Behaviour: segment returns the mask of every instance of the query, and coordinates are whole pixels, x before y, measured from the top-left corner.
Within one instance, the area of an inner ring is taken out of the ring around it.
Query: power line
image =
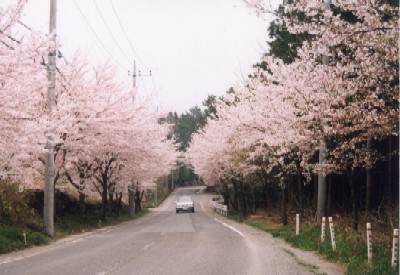
[[[130,62],[130,58],[128,57],[127,56],[118,43],[113,34],[107,23],[100,10],[96,2],[96,0],[93,0],[93,1],[98,12],[102,20],[108,31],[114,42],[124,57],[133,65],[133,64],[134,63]]]
[[[149,95],[149,93],[145,84],[143,78],[139,79],[141,80],[142,84],[147,95]]]
[[[78,5],[76,1],[77,0],[74,0],[74,3],[76,7],[79,11],[81,16],[84,20],[90,29],[92,33],[93,33],[95,37],[103,48],[114,61],[121,67],[125,70],[129,70],[124,67],[124,66],[120,64],[116,58],[111,54],[102,42],[98,36],[94,29],[88,21],[84,14]]]
[[[159,97],[158,90],[157,90],[153,76],[151,74],[151,79],[154,93],[156,97],[156,99],[159,105],[161,105]]]
[[[118,15],[112,2],[112,0],[110,0],[110,3],[114,13],[121,28],[125,37],[133,52],[146,70],[150,70],[149,69],[141,59],[140,57],[134,48],[128,37],[126,32],[120,20]]]
[[[19,20],[17,22],[24,27],[29,30],[32,31],[32,28],[31,28]]]

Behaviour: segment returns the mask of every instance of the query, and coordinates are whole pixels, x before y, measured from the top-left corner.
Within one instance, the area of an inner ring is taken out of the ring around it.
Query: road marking
[[[227,227],[233,231],[237,233],[242,237],[244,237],[243,233],[231,226],[215,218],[213,219],[215,220],[223,225]]]
[[[143,247],[144,252],[146,250],[155,244],[155,242],[152,242]]]
[[[78,238],[74,240],[68,243],[76,243],[84,240],[84,238]]]
[[[17,261],[28,258],[35,256],[39,254],[41,254],[41,252],[37,252],[39,253],[33,253],[25,256],[9,257],[8,257],[4,260],[0,262],[0,265],[10,263],[16,261]]]
[[[5,258],[3,261],[0,261],[0,265],[9,263],[22,260],[25,259],[48,252],[61,246],[62,245],[66,245],[79,242],[84,240],[84,237],[79,237],[77,239],[63,243],[58,244],[54,244],[54,246],[43,247],[43,248],[36,252],[22,256],[10,257]]]
[[[200,202],[201,207],[203,210],[204,212],[205,210],[202,203]]]

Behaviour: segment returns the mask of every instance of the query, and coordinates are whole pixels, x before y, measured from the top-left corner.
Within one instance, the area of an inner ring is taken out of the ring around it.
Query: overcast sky
[[[184,112],[195,105],[199,105],[209,94],[220,95],[239,82],[251,71],[251,66],[259,60],[266,47],[268,20],[257,17],[253,11],[247,8],[243,0],[69,0],[67,1],[58,1],[57,24],[57,36],[62,45],[61,50],[67,59],[78,49],[85,55],[92,64],[102,63],[108,60],[117,65],[117,77],[127,85],[132,85],[132,78],[128,76],[128,70],[132,71],[134,59],[138,70],[145,76],[152,70],[152,77],[144,76],[136,78],[140,94],[154,94],[158,105],[162,110]],[[48,34],[49,10],[50,0],[29,0],[21,21],[33,28]],[[0,0],[4,6],[17,0]],[[280,3],[280,0],[272,0],[273,3]]]

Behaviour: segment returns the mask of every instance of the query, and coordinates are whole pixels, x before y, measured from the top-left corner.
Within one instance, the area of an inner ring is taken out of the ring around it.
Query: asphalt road
[[[90,233],[69,237],[44,247],[38,247],[0,256],[0,274],[172,274],[176,275],[185,274],[313,274],[319,273],[334,274],[343,274],[339,267],[321,260],[312,253],[299,251],[265,233],[256,230],[245,225],[236,223],[214,213],[210,209],[210,195],[204,193],[201,187],[177,189],[161,206],[142,218],[124,223],[118,226],[104,228]],[[175,198],[183,194],[192,196],[195,203],[195,213],[175,213]]]

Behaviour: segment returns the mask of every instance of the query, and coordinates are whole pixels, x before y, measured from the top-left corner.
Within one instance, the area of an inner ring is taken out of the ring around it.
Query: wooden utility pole
[[[55,177],[54,150],[54,141],[51,133],[47,133],[45,167],[45,177],[44,200],[44,230],[47,235],[53,236],[54,232],[54,181]],[[56,104],[55,97],[55,81],[56,59],[57,50],[56,49],[56,33],[55,35],[56,24],[57,0],[50,0],[50,15],[49,34],[54,36],[51,38],[54,43],[54,48],[48,53],[48,78],[47,107],[48,115],[50,116]]]

